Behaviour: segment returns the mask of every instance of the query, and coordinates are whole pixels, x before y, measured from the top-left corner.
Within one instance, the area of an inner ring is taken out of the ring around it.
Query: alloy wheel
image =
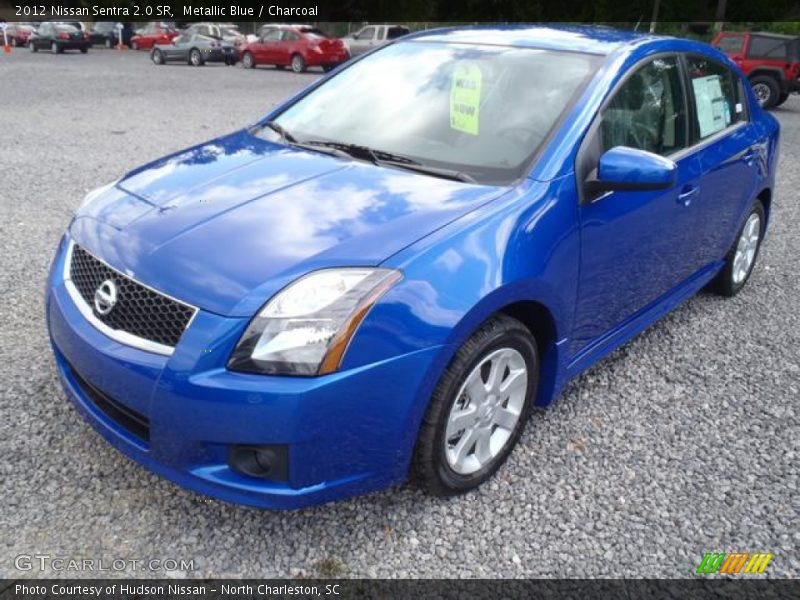
[[[763,106],[768,103],[771,96],[771,91],[768,85],[761,83],[756,83],[753,87],[754,92],[760,105]]]
[[[747,277],[753,264],[760,240],[761,230],[761,220],[759,214],[753,212],[749,217],[744,226],[736,248],[733,264],[732,276],[734,283],[739,284]]]
[[[192,65],[197,66],[201,65],[201,59],[199,51],[193,49],[190,55],[190,58]]]
[[[517,426],[524,407],[528,385],[528,370],[522,354],[514,348],[505,347],[494,351],[482,359],[466,378],[450,411],[446,426],[445,441],[445,453],[448,465],[459,475],[470,475],[482,469],[503,451]]]

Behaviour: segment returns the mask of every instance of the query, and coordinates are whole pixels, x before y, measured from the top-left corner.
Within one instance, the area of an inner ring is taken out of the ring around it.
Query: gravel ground
[[[800,576],[797,400],[800,395],[799,254],[796,241],[800,223],[800,97],[794,96],[776,113],[784,128],[772,232],[749,286],[732,301],[702,293],[571,384],[553,410],[535,416],[501,475],[477,492],[445,502],[407,487],[297,512],[267,512],[233,506],[186,491],[134,465],[106,444],[78,417],[59,387],[44,326],[42,293],[48,265],[58,239],[85,193],[143,162],[252,122],[270,107],[319,75],[222,67],[152,66],[145,54],[97,50],[87,55],[16,52],[0,56],[1,208],[0,301],[0,577],[41,575],[16,571],[13,559],[22,553],[112,559],[181,558],[194,561],[195,570],[176,576],[589,577],[690,577],[705,551],[767,551],[776,554],[767,572],[772,576]],[[163,572],[127,572],[128,576],[161,576]]]

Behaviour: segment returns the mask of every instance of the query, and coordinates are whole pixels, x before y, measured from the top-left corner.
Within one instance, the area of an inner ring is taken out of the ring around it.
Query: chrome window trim
[[[165,356],[171,356],[174,352],[175,348],[136,336],[127,332],[111,328],[96,317],[92,309],[84,299],[71,279],[71,264],[75,241],[70,239],[66,254],[63,275],[65,287],[74,304],[88,322],[106,336],[122,344],[153,353]],[[82,248],[82,250],[110,269],[124,277],[149,290],[173,301],[193,309],[193,313],[186,326],[184,332],[190,327],[200,310],[196,307],[155,289],[121,272],[93,254]]]

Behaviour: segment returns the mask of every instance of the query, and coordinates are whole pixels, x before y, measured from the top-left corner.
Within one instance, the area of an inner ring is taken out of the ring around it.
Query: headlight
[[[351,337],[366,314],[379,298],[402,277],[399,271],[379,268],[336,268],[316,271],[297,280],[275,295],[255,317],[242,336],[228,364],[230,370],[267,374],[301,375],[310,376],[333,372],[337,370]]]

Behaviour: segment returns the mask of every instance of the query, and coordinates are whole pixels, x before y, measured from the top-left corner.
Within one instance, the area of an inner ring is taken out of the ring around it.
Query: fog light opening
[[[229,466],[235,471],[248,476],[273,481],[288,481],[288,449],[286,445],[272,444],[274,445],[239,445],[231,447],[228,458]]]

